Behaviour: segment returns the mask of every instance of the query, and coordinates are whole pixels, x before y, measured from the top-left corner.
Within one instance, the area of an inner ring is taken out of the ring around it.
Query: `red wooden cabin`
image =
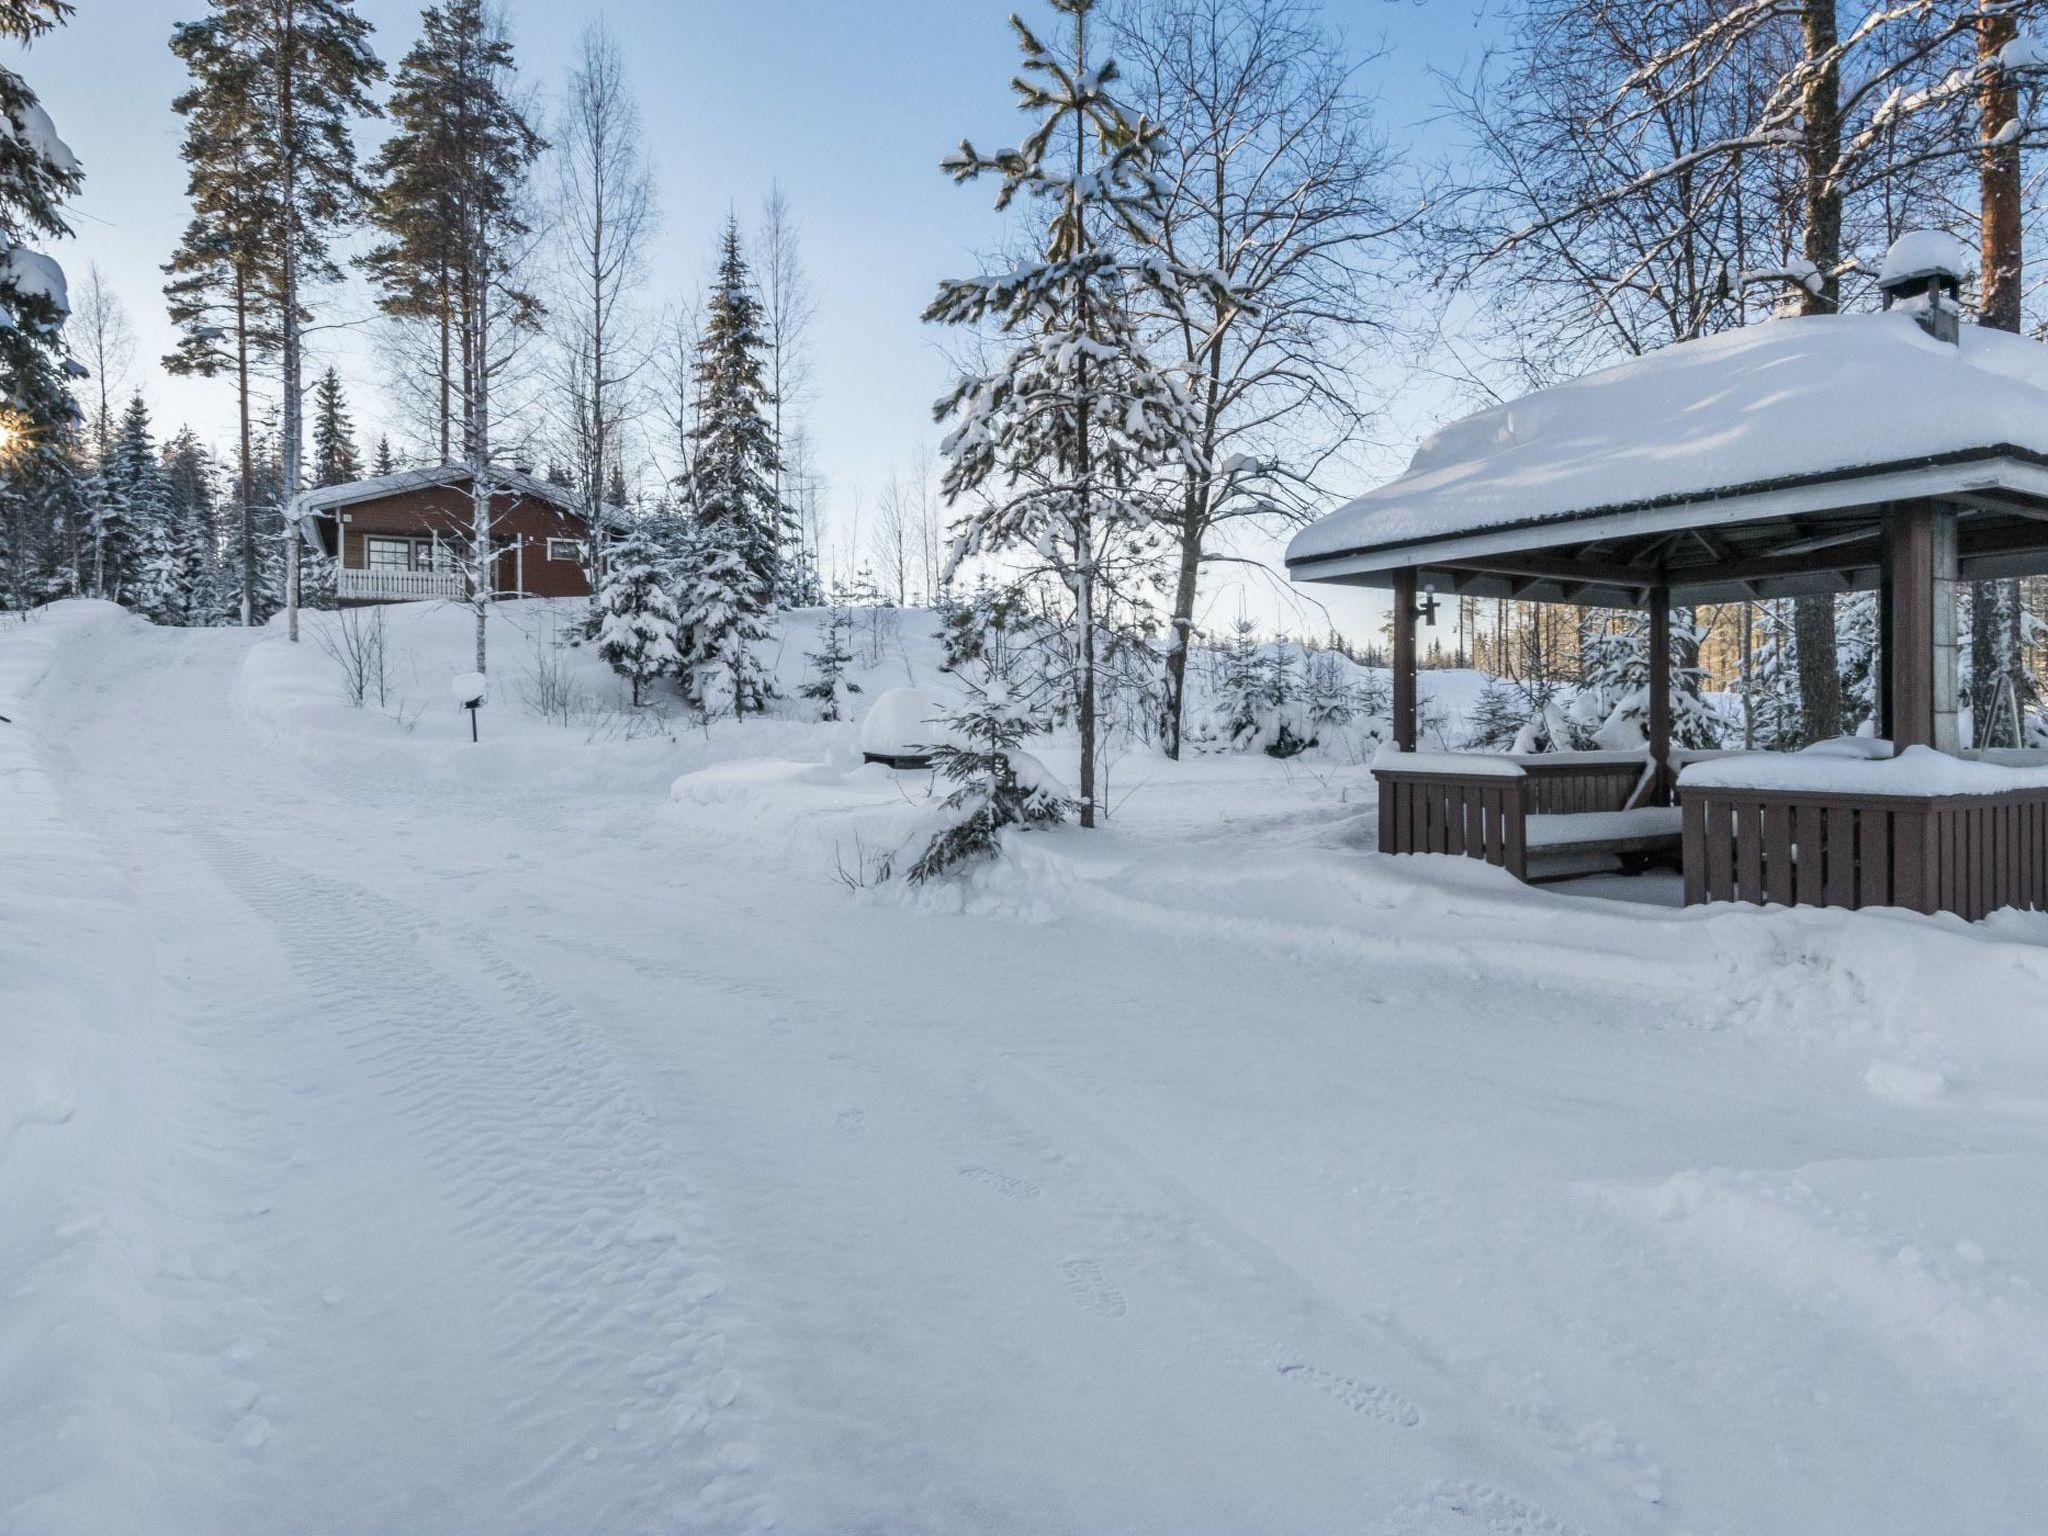
[[[344,604],[466,597],[469,592],[470,551],[475,517],[470,469],[463,464],[406,470],[308,491],[301,496],[301,527],[311,547],[335,561],[336,598]],[[491,470],[490,552],[486,561],[494,596],[572,597],[590,595],[593,553],[588,522],[572,491],[513,468]]]

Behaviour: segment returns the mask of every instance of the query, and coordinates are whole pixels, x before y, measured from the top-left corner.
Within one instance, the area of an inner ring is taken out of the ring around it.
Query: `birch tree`
[[[798,428],[801,409],[810,400],[812,372],[810,334],[817,310],[817,300],[802,259],[800,224],[779,185],[772,185],[763,205],[756,238],[767,388],[770,396],[770,422],[776,453],[773,490],[776,505],[793,510],[799,501],[789,480],[792,465],[791,438]],[[786,551],[804,555],[804,530],[791,511],[776,532],[776,597],[779,606],[794,606],[814,598],[792,574],[812,569],[806,560],[784,561]]]
[[[638,110],[630,94],[618,45],[601,23],[584,31],[577,65],[570,73],[556,146],[556,217],[561,293],[553,313],[559,357],[559,389],[574,460],[574,478],[589,518],[591,587],[596,592],[604,497],[612,479],[623,476],[622,460],[629,424],[641,408],[639,392],[648,357],[633,310],[645,277],[645,247],[658,222],[653,182],[642,145]]]
[[[1355,385],[1373,341],[1386,333],[1399,293],[1387,289],[1372,303],[1376,259],[1414,213],[1390,189],[1393,161],[1356,78],[1369,61],[1350,62],[1307,0],[1141,0],[1116,9],[1112,36],[1140,106],[1159,129],[1155,150],[1162,193],[1152,239],[1169,260],[1216,276],[1152,317],[1164,334],[1161,347],[1185,381],[1194,410],[1198,470],[1185,476],[1162,518],[1177,553],[1164,675],[1162,746],[1169,757],[1179,756],[1186,671],[1200,577],[1233,523],[1272,519],[1283,498],[1246,468],[1285,461],[1290,480],[1311,481],[1320,465],[1355,442],[1369,412]]]

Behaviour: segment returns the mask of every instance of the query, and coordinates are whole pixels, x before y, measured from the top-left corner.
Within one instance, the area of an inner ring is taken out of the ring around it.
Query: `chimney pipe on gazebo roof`
[[[1975,268],[1969,252],[1957,239],[1939,231],[1919,230],[1902,234],[1887,251],[1877,280],[1888,310],[1895,307],[1912,314],[1922,329],[1938,340],[1958,344],[1961,318],[1960,294],[1963,281]]]

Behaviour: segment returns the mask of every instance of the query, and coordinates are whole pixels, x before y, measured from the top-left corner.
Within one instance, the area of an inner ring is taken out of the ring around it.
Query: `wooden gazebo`
[[[1681,844],[1687,899],[1914,908],[1976,917],[2003,905],[2048,907],[2048,770],[2033,753],[1965,753],[1957,730],[1956,583],[2048,571],[2048,346],[1954,322],[1952,273],[1935,269],[1895,282],[1886,314],[1783,319],[1683,344],[1474,415],[1428,438],[1405,474],[1304,529],[1288,551],[1293,578],[1391,589],[1394,746],[1379,762],[1382,851],[1485,857],[1527,879],[1540,863]],[[1648,751],[1522,757],[1417,751],[1417,603],[1433,593],[1646,609],[1650,616]],[[1686,766],[1671,753],[1669,611],[1675,605],[1876,589],[1883,679],[1876,746],[1840,742],[1800,754],[1740,754]]]

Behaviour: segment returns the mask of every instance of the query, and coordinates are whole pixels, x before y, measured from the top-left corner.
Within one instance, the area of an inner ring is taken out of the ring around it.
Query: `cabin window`
[[[580,559],[580,551],[577,541],[572,539],[550,538],[547,542],[547,560],[552,561],[572,562]]]
[[[412,569],[412,540],[399,538],[366,537],[365,542],[366,565],[370,570],[391,571],[404,571]]]
[[[450,543],[438,540],[416,541],[415,550],[415,569],[448,572],[454,570],[456,565],[456,550]]]

